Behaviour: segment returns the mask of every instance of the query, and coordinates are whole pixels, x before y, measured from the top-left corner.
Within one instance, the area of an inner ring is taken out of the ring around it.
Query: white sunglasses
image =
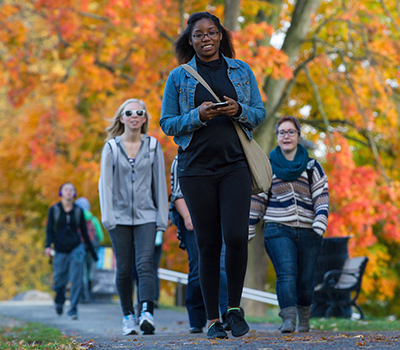
[[[145,110],[141,109],[137,110],[127,110],[123,112],[123,115],[127,116],[125,117],[130,117],[134,115],[136,115],[138,117],[144,117],[146,112]]]

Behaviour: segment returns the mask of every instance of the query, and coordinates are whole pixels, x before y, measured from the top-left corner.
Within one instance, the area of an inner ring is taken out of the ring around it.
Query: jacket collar
[[[146,139],[150,137],[149,136],[146,132],[145,134],[141,134],[142,136],[141,135],[141,140],[142,142],[146,140]],[[115,140],[117,144],[121,143],[122,142],[121,135],[119,135],[115,137]]]
[[[119,135],[115,137],[115,140],[117,144],[120,144],[120,148],[123,154],[128,158],[129,158],[125,149],[125,147],[122,141],[121,135]],[[141,139],[141,143],[142,145],[144,141],[149,138],[149,135],[147,134],[142,134]]]

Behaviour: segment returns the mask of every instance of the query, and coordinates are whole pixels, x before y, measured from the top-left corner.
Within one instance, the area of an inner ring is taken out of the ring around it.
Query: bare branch
[[[171,43],[172,43],[176,40],[175,39],[171,37],[163,31],[159,30],[160,29],[156,29],[161,36],[165,38]]]
[[[84,17],[86,17],[90,18],[104,22],[110,23],[110,22],[109,18],[97,15],[92,13],[88,13],[79,11],[78,14]]]
[[[303,69],[305,72],[308,80],[313,90],[314,94],[317,104],[319,112],[321,115],[323,119],[326,129],[330,146],[334,145],[333,144],[332,137],[330,130],[330,127],[328,117],[326,114],[321,97],[320,96],[318,88],[311,76],[309,71],[307,67],[305,65]]]
[[[396,19],[395,19],[383,0],[379,0],[379,2],[384,10],[386,15],[391,19],[391,22],[398,33],[400,33],[400,29],[399,25],[397,25]],[[398,6],[398,3],[397,4]]]
[[[114,74],[121,76],[124,79],[130,82],[131,83],[133,83],[135,79],[132,77],[124,73],[119,72],[117,68],[103,62],[100,62],[97,58],[95,61],[95,64],[101,67],[106,69]]]
[[[271,113],[271,115],[275,115],[279,110],[290,94],[291,91],[296,81],[297,76],[301,70],[305,68],[309,62],[311,62],[316,57],[316,41],[313,41],[313,49],[312,54],[293,71],[293,77],[287,84],[278,102]]]

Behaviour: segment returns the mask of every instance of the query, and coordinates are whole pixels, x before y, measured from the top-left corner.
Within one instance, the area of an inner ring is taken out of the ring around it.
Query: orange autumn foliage
[[[338,133],[334,133],[334,143],[339,146],[337,151],[333,151],[327,154],[325,168],[329,175],[330,199],[331,212],[329,217],[327,237],[338,236],[351,236],[349,243],[349,256],[367,255],[370,259],[363,284],[363,291],[365,295],[372,294],[378,292],[379,299],[383,300],[393,298],[395,291],[395,275],[391,265],[389,251],[383,247],[387,243],[396,245],[400,244],[400,193],[399,182],[388,185],[382,181],[380,174],[371,166],[367,165],[357,167],[355,163],[347,141]]]

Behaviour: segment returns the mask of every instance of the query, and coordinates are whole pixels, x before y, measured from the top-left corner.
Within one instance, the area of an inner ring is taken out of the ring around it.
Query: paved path
[[[250,324],[251,331],[245,337],[235,338],[231,336],[228,340],[207,340],[206,334],[194,335],[188,333],[189,326],[186,313],[167,309],[155,309],[156,335],[139,335],[124,337],[121,333],[121,325],[122,319],[118,303],[98,304],[79,304],[79,320],[71,322],[65,314],[61,316],[56,315],[53,303],[49,301],[5,301],[0,303],[0,325],[11,321],[12,318],[41,323],[58,328],[81,344],[85,344],[92,349],[129,349],[133,348],[152,349],[230,349],[282,350],[291,349],[325,349],[329,350],[348,349],[400,349],[400,332],[313,332],[301,334],[297,333],[284,336],[277,330],[277,325],[261,324]]]

